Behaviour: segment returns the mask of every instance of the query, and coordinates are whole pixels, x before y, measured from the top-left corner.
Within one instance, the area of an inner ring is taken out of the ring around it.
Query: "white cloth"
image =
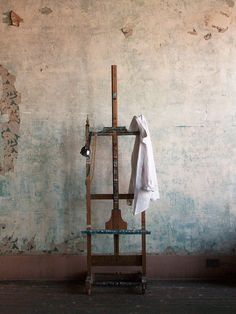
[[[143,115],[134,116],[129,127],[129,131],[139,131],[141,136],[136,136],[136,138],[132,154],[131,163],[132,168],[129,189],[129,193],[134,194],[134,214],[137,214],[148,209],[150,200],[154,201],[160,198],[156,174],[156,170],[154,161],[153,150],[149,131],[146,120]],[[132,201],[128,204],[131,205]]]

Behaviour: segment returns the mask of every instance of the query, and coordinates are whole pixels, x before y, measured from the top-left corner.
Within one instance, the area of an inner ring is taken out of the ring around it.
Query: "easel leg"
[[[88,274],[90,277],[91,273],[91,235],[87,235],[87,246],[88,250],[87,255],[87,268]]]
[[[114,255],[117,256],[119,255],[119,235],[114,235]]]
[[[146,289],[146,255],[146,234],[144,233],[143,232],[141,237],[142,245],[142,280],[141,284],[142,294],[144,294]],[[141,229],[144,231],[146,229],[145,212],[142,212],[141,215]]]
[[[88,234],[87,237],[87,275],[85,285],[86,294],[91,295],[92,282],[92,278],[91,263],[91,235]]]
[[[90,158],[87,158],[86,163],[86,201],[87,215],[86,219],[87,225],[87,230],[92,228],[91,227],[91,188],[90,167]],[[87,275],[85,285],[85,289],[87,294],[90,295],[91,293],[92,281],[92,264],[91,260],[92,248],[92,238],[91,234],[87,234]],[[89,122],[87,118],[86,127],[86,146],[88,150],[90,145],[89,140]]]

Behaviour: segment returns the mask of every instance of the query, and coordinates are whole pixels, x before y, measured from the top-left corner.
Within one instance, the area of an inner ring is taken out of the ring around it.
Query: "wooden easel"
[[[81,232],[87,235],[87,265],[86,292],[89,296],[91,293],[92,284],[125,285],[140,285],[142,293],[145,293],[146,287],[146,235],[151,233],[145,229],[145,212],[141,212],[141,229],[127,229],[127,224],[122,218],[119,203],[119,199],[132,199],[134,194],[119,194],[119,182],[118,159],[118,136],[133,135],[139,136],[139,132],[130,132],[124,127],[118,127],[118,120],[117,85],[117,66],[112,64],[111,69],[112,93],[112,127],[106,127],[100,132],[90,131],[89,120],[86,121],[86,143],[83,155],[86,156],[86,187],[87,229]],[[90,151],[91,136],[112,136],[113,179],[113,194],[91,194],[91,179],[90,170],[91,166]],[[93,229],[91,219],[91,200],[110,200],[113,199],[113,208],[111,212],[110,220],[105,223],[105,229]],[[92,255],[92,234],[112,234],[114,238],[114,255]],[[131,234],[141,235],[141,245],[142,247],[141,254],[133,255],[122,255],[119,251],[119,235],[129,235]],[[125,273],[101,274],[92,273],[92,267],[101,266],[107,267],[112,266],[139,266],[142,271],[129,274]]]

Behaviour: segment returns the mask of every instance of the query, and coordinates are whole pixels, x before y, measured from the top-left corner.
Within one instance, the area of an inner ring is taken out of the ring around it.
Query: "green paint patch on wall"
[[[10,196],[9,187],[9,182],[5,180],[1,180],[0,183],[0,197],[8,197]]]

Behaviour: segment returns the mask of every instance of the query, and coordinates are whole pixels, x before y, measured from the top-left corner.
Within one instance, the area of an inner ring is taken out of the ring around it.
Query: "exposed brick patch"
[[[0,166],[0,174],[4,175],[6,173],[14,170],[14,165],[17,158],[18,152],[18,141],[19,137],[20,121],[19,104],[21,100],[20,94],[16,90],[14,84],[15,80],[15,76],[9,73],[7,69],[0,65],[0,75],[2,79],[2,96],[0,100],[0,116],[4,116],[8,115],[8,121],[0,122],[0,136],[2,137],[3,147],[3,155],[1,159]]]

